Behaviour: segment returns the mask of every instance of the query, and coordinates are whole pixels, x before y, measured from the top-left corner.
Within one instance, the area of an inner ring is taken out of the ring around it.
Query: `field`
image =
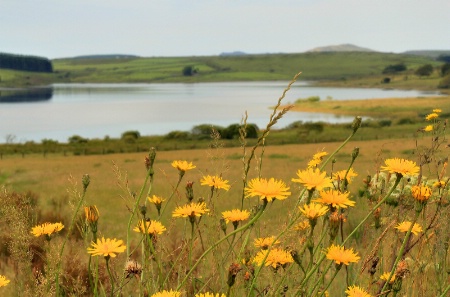
[[[394,224],[413,216],[409,203],[391,204],[398,198],[382,199],[386,204],[372,208],[378,196],[365,196],[364,191],[368,174],[374,178],[384,160],[394,157],[420,161],[427,154],[433,154],[433,163],[423,167],[423,178],[432,180],[437,168],[440,172],[445,151],[423,149],[434,145],[430,137],[419,134],[416,139],[399,139],[364,141],[350,140],[345,147],[335,154],[324,170],[330,173],[349,169],[356,147],[360,149],[352,168],[358,174],[347,187],[357,207],[348,211],[340,209],[341,215],[345,216],[337,243],[350,233],[354,236],[348,243],[361,256],[361,261],[338,273],[339,269],[331,269],[319,282],[308,273],[320,267],[328,271],[332,265],[320,265],[325,255],[321,252],[326,246],[319,238],[329,228],[324,220],[310,219],[310,223],[318,221],[313,245],[318,252],[310,256],[320,263],[308,262],[306,243],[313,233],[287,231],[287,226],[293,224],[299,202],[305,199],[303,187],[292,181],[298,171],[306,168],[313,155],[336,150],[342,142],[259,147],[256,151],[256,157],[250,165],[247,178],[272,177],[286,182],[292,193],[288,199],[263,205],[255,198],[243,200],[243,209],[266,208],[260,220],[246,232],[242,231],[236,240],[228,227],[228,238],[246,250],[239,250],[224,243],[209,253],[200,254],[204,243],[207,247],[225,239],[217,221],[221,211],[240,208],[242,192],[243,148],[225,148],[219,139],[211,139],[209,149],[184,150],[156,152],[151,193],[164,198],[163,216],[159,217],[151,203],[146,202],[146,217],[160,221],[168,229],[150,244],[150,251],[145,250],[149,243],[140,241],[140,235],[134,232],[128,237],[126,227],[134,206],[143,205],[146,195],[136,204],[135,200],[148,190],[143,188],[146,172],[144,160],[148,153],[134,153],[87,156],[72,156],[31,154],[23,158],[18,155],[6,155],[1,161],[0,181],[6,194],[11,191],[26,193],[37,203],[30,222],[59,221],[70,227],[70,215],[76,208],[78,199],[83,196],[82,205],[94,205],[99,209],[98,237],[125,239],[130,249],[142,245],[142,249],[133,250],[133,258],[149,269],[138,273],[159,279],[157,270],[174,261],[176,276],[169,272],[165,283],[147,281],[138,286],[125,285],[120,291],[143,296],[160,288],[180,289],[190,297],[197,291],[227,292],[226,296],[242,296],[248,292],[250,283],[254,293],[248,296],[258,296],[264,288],[273,296],[283,283],[286,296],[302,296],[295,275],[303,275],[304,285],[309,292],[326,289],[333,296],[341,296],[348,285],[355,283],[374,292],[384,285],[375,279],[373,284],[366,268],[364,273],[358,273],[372,258],[373,247],[382,259],[375,276],[387,269],[391,258],[397,255],[403,236],[392,231],[386,233]],[[446,245],[439,241],[448,229],[448,220],[437,225],[430,224],[424,236],[412,238],[417,247],[406,254],[408,260],[397,263],[401,267],[407,266],[409,273],[403,280],[403,292],[408,296],[444,296],[449,289],[450,282],[444,271],[446,266]],[[260,269],[249,262],[245,269],[235,259],[254,252],[253,239],[278,234],[282,237],[282,247],[305,255],[298,269],[292,264],[280,264]],[[64,263],[75,266],[63,272],[61,280],[66,291],[76,296],[90,296],[89,290],[97,290],[87,284],[87,279],[70,279],[77,275],[86,275],[86,255],[83,251],[88,244],[89,234],[77,235],[81,225],[77,225],[67,247],[70,257],[63,258]],[[195,201],[204,199],[213,213],[198,220],[190,232],[189,220],[171,217],[170,212],[186,203],[186,183],[193,181],[193,194]],[[121,264],[126,260],[122,254],[110,261],[114,272],[109,281],[104,272],[99,274],[99,295],[114,295],[108,288],[114,278],[117,286],[123,282]],[[382,206],[384,215],[380,218],[381,229],[374,229],[372,217],[357,233],[351,232],[371,209],[375,210]],[[219,188],[214,190],[199,183],[205,175],[219,176],[228,182],[231,188],[228,192]],[[187,160],[197,167],[182,175],[171,165],[174,160]],[[243,269],[234,286],[227,282],[226,269],[229,265]],[[425,215],[419,220],[424,227],[436,214],[437,202],[430,202]],[[24,287],[25,292],[58,292],[50,282],[48,286]],[[62,244],[56,234],[48,246],[46,253],[55,255]],[[444,219],[448,214],[448,198],[445,192],[440,199],[446,201],[438,215]],[[82,177],[89,173],[90,182],[84,197]],[[250,272],[256,279],[249,283],[243,280]],[[51,273],[57,264],[50,261],[46,265]],[[3,269],[0,272],[13,279],[14,274]],[[82,211],[76,218],[76,222],[83,222]],[[444,266],[430,266],[425,273],[419,272],[434,263]],[[199,270],[189,270],[194,263],[200,266]],[[403,192],[409,183],[405,179],[401,187]],[[374,236],[384,243],[377,247]],[[40,276],[41,281],[49,281],[48,276]],[[17,231],[17,221],[10,230]],[[154,255],[154,247],[162,256]],[[251,149],[246,148],[247,160]],[[363,126],[358,133],[366,133]],[[428,260],[419,260],[425,254]],[[99,260],[99,269],[105,269]],[[25,279],[18,284],[27,284]],[[182,258],[174,257],[178,252]]]
[[[301,79],[311,81],[325,81],[329,84],[349,86],[435,89],[440,79],[437,69],[433,75],[426,78],[420,78],[414,75],[415,69],[428,63],[438,68],[443,64],[428,57],[409,55],[382,53],[348,52],[335,53],[310,53],[231,56],[178,57],[121,58],[117,59],[110,58],[84,59],[60,59],[52,61],[54,69],[54,73],[50,75],[6,70],[0,70],[1,81],[0,86],[11,87],[41,85],[72,82],[77,83],[119,83],[184,82],[249,81],[290,80],[294,74],[300,71],[303,73]],[[386,66],[403,62],[409,69],[396,75],[387,75],[393,80],[388,86],[380,83],[386,75],[381,74]],[[183,76],[182,71],[185,66],[192,66],[197,70],[197,74],[192,76]]]
[[[129,296],[171,297],[344,296],[378,296],[445,297],[450,291],[450,257],[449,242],[450,214],[447,127],[450,105],[448,96],[396,100],[340,101],[300,98],[294,105],[293,110],[329,112],[364,116],[349,124],[300,123],[274,132],[270,127],[286,110],[280,111],[254,139],[244,139],[242,129],[238,138],[224,140],[214,130],[200,139],[186,133],[174,137],[145,137],[80,141],[68,144],[52,142],[2,145],[0,149],[0,294],[11,296]],[[378,86],[383,76],[379,74],[386,65],[403,62],[412,70],[392,80],[391,86],[434,90],[439,79],[437,72],[427,79],[409,77],[415,67],[434,61],[421,57],[373,53],[274,55],[265,56],[86,60],[55,60],[56,74],[48,76],[1,71],[3,86],[20,81],[30,85],[46,82],[186,82],[252,79],[288,79],[304,66],[305,79],[324,79],[323,84]],[[199,75],[184,78],[179,72],[186,65],[198,67]]]

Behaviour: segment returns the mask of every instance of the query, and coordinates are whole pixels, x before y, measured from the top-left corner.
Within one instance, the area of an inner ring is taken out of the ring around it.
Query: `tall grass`
[[[7,184],[3,186],[0,199],[1,233],[3,240],[1,274],[12,282],[0,289],[11,296],[209,296],[340,296],[359,296],[351,290],[363,290],[372,296],[445,296],[450,289],[449,268],[449,208],[446,145],[446,122],[439,111],[422,123],[429,129],[415,132],[410,146],[404,145],[402,154],[390,155],[399,143],[386,143],[375,149],[372,143],[359,143],[353,139],[361,129],[361,118],[356,118],[345,139],[332,150],[309,144],[307,153],[298,146],[281,147],[276,151],[266,145],[272,135],[271,128],[291,107],[279,108],[290,84],[279,99],[266,127],[254,144],[248,145],[245,136],[247,119],[243,118],[239,149],[225,149],[217,131],[212,131],[209,150],[181,151],[161,154],[152,148],[147,156],[136,154],[111,164],[105,156],[79,157],[74,172],[90,173],[65,183],[57,168],[35,173],[31,169],[46,160],[35,158],[24,163],[5,158],[1,164],[7,164],[3,180],[18,189],[25,175],[28,181],[23,190],[38,183],[48,196],[41,200],[33,193],[16,193]],[[64,229],[31,234],[32,229],[44,222],[65,224]],[[113,171],[107,188],[100,188],[96,182]],[[61,167],[68,166],[68,157],[52,157],[54,163]],[[396,279],[389,283],[379,277],[386,273],[385,278]],[[237,215],[229,217],[224,211],[234,211]],[[154,195],[161,199],[161,205],[155,200]],[[70,190],[63,194],[68,182]],[[412,152],[407,161],[403,156]],[[413,229],[414,222],[421,226]]]

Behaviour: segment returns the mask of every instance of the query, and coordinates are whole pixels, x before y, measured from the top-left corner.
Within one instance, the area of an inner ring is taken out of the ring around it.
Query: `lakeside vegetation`
[[[337,107],[333,100],[299,99],[294,107],[283,106],[280,98],[266,127],[243,126],[213,127],[203,125],[189,132],[175,131],[159,138],[143,137],[136,131],[126,131],[120,140],[92,140],[73,135],[67,145],[48,140],[42,143],[8,144],[0,147],[0,214],[4,223],[0,231],[0,264],[0,291],[13,296],[143,296],[160,297],[321,296],[367,296],[394,297],[398,295],[444,297],[450,291],[448,234],[450,209],[446,125],[450,107],[441,97],[417,98],[417,103],[402,107],[397,100],[386,100],[379,105],[344,102]],[[273,125],[291,109],[307,107],[360,115],[350,124],[294,123],[282,130],[272,130]],[[118,154],[130,149],[136,152]],[[180,150],[185,144],[189,150]]]
[[[440,69],[445,63],[430,57],[402,54],[371,52],[331,52],[312,53],[227,56],[169,57],[152,57],[148,58],[136,57],[105,57],[58,59],[52,61],[54,73],[50,74],[35,73],[0,69],[0,87],[12,87],[46,85],[53,83],[132,83],[173,82],[196,82],[289,80],[293,74],[302,71],[302,80],[315,81],[320,81],[325,84],[348,86],[429,89],[436,89],[441,79]],[[415,75],[416,70],[425,65],[430,65],[435,70],[429,76],[423,77]],[[388,74],[382,74],[386,67],[398,64],[404,65],[406,70]],[[183,75],[183,70],[187,67],[192,67],[194,75]],[[389,84],[383,83],[387,75],[391,79]]]

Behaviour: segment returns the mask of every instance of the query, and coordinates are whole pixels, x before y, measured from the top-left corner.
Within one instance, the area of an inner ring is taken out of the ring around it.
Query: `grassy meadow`
[[[3,249],[1,273],[16,283],[5,288],[12,297],[16,287],[26,296],[66,295],[75,296],[118,296],[122,294],[133,296],[214,296],[206,292],[219,293],[223,296],[260,296],[263,291],[270,296],[319,296],[326,293],[332,296],[344,296],[344,290],[351,296],[362,290],[378,296],[396,296],[399,292],[407,296],[445,296],[450,288],[448,254],[448,197],[445,156],[445,135],[440,121],[435,120],[433,136],[419,132],[415,138],[365,141],[351,139],[337,152],[342,142],[273,146],[258,146],[250,163],[251,147],[226,148],[219,138],[212,138],[208,149],[157,151],[154,164],[146,168],[145,153],[114,154],[89,156],[29,155],[25,158],[15,155],[5,156],[1,161],[0,181],[3,187],[1,212],[13,238],[6,236],[15,250]],[[292,180],[314,160],[313,155],[328,153],[315,165],[329,175],[351,167],[357,174],[349,184],[335,180],[336,191],[348,193],[357,206],[346,208],[322,207],[329,214],[317,218],[314,211],[306,211],[307,205],[316,205],[309,199],[321,197],[318,190],[307,191],[305,186]],[[243,177],[248,182],[259,176],[284,181],[291,191],[285,198],[268,203],[256,197],[242,199]],[[117,249],[118,257],[88,257],[86,251],[92,236],[124,239],[131,262]],[[420,164],[422,184],[416,177],[408,178],[394,174],[386,176],[379,168],[392,157],[415,161]],[[187,205],[186,186],[193,181],[193,201],[205,201],[210,213],[190,219],[172,217],[178,208]],[[442,188],[434,189],[426,210],[415,211],[410,185],[420,184],[430,189],[436,179],[443,180]],[[134,231],[126,232],[128,223],[134,228],[141,217],[159,221],[167,229],[161,234],[149,233],[148,237]],[[220,221],[221,212],[232,209],[250,210],[252,214],[247,225],[245,220],[234,226],[230,223],[225,233]],[[32,237],[26,229],[44,222],[60,222],[66,227],[60,233],[41,237]],[[21,244],[44,247],[38,252],[44,261],[39,267],[31,254],[31,264],[17,259]],[[27,217],[10,220],[7,201],[25,199]],[[407,230],[405,234],[393,228],[404,220],[419,221],[424,230],[414,235]],[[342,256],[329,252],[332,244],[345,246],[351,265],[332,264]],[[219,182],[216,189],[201,184],[206,174],[222,179],[232,187],[226,191]],[[95,235],[83,207],[93,206],[98,207],[99,215]],[[163,197],[162,215],[158,215],[155,205],[146,200],[147,193]],[[186,160],[196,167],[181,174],[173,164],[173,160]],[[385,271],[397,276],[397,282],[389,284],[379,279]],[[296,231],[294,227],[309,220],[309,224],[317,224],[316,228],[302,227]],[[268,240],[268,246],[255,246],[257,238]],[[334,212],[339,216],[339,229],[332,226]],[[85,175],[89,173],[90,181],[84,193]],[[19,199],[12,192],[25,193]],[[13,264],[22,269],[6,269]],[[151,172],[151,183],[144,177]],[[358,133],[367,133],[362,126]],[[76,223],[68,234],[72,221]],[[64,237],[69,241],[64,249]],[[248,174],[243,165],[248,164]]]
[[[338,296],[445,297],[450,291],[449,217],[450,213],[447,134],[448,96],[439,97],[364,101],[298,100],[291,109],[361,115],[352,124],[338,125],[298,123],[287,129],[271,130],[273,123],[282,118],[290,107],[277,108],[267,126],[253,139],[245,139],[245,129],[241,128],[239,139],[224,140],[213,130],[209,139],[138,138],[131,142],[116,140],[91,140],[73,145],[50,142],[39,144],[1,145],[0,154],[0,294],[7,296],[125,296],[176,297]],[[380,80],[379,74],[386,65],[402,62],[413,68],[429,62],[428,58],[374,53],[352,53],[315,54],[230,57],[208,57],[105,60],[55,60],[56,77],[29,76],[28,83],[43,82],[184,82],[250,79],[290,79],[287,73],[295,73],[299,68],[306,73],[305,79],[326,79],[347,83],[352,78],[363,86]],[[199,76],[181,77],[181,68],[187,65],[198,67]],[[5,85],[21,78],[3,70],[0,74]],[[433,85],[427,81],[416,88]],[[335,61],[334,67],[320,66]]]
[[[57,59],[52,61],[54,70],[54,74],[43,74],[28,72],[23,72],[0,69],[0,87],[11,87],[45,85],[53,83],[113,83],[190,82],[247,81],[291,80],[292,74],[302,70],[301,80],[320,81],[331,85],[365,87],[382,87],[435,89],[440,80],[438,67],[443,64],[429,57],[400,54],[369,52],[330,52],[327,53],[269,54],[264,55],[222,56],[166,57],[108,58],[79,58]],[[387,65],[403,63],[407,66],[408,70],[395,75],[382,75],[382,71]],[[437,68],[432,75],[426,78],[421,78],[414,75],[414,70],[428,63]],[[191,66],[198,70],[195,76],[183,76],[182,71],[185,66]],[[387,85],[380,83],[387,76],[391,78],[391,83]]]

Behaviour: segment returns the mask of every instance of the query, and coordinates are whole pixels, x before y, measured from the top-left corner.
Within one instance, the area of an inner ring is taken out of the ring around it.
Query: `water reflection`
[[[47,101],[51,100],[53,96],[53,87],[41,87],[37,88],[13,89],[0,89],[0,103],[13,103],[28,102]]]

